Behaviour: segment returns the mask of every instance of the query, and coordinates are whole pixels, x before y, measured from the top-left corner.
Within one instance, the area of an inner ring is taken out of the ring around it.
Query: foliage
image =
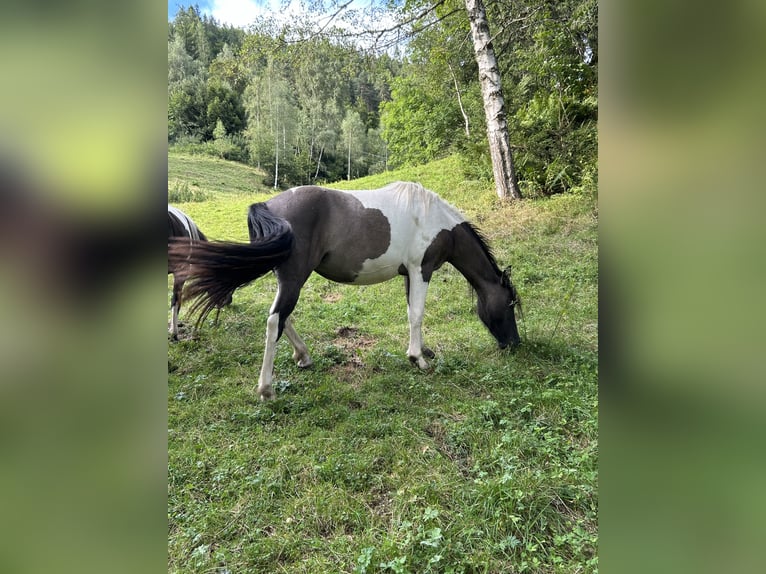
[[[507,116],[518,177],[527,195],[548,195],[581,186],[586,173],[593,172],[597,161],[597,3],[593,0],[567,0],[553,3],[536,0],[503,0],[487,4],[494,47],[501,69]],[[394,165],[427,161],[459,149],[468,156],[467,163],[472,176],[481,177],[492,173],[476,67],[473,58],[465,13],[457,0],[448,0],[437,7],[438,25],[426,27],[410,43],[409,62],[392,84],[393,101],[383,104],[383,120]],[[408,15],[424,10],[425,2],[408,2]],[[461,102],[470,127],[470,134],[465,135],[465,120],[460,112]]]
[[[341,140],[343,145],[343,149],[347,151],[347,175],[346,179],[350,180],[353,174],[357,178],[359,175],[357,168],[352,170],[352,166],[355,168],[360,164],[360,157],[364,149],[364,140],[366,136],[366,130],[359,113],[353,110],[348,110],[341,125]]]
[[[172,189],[168,189],[168,203],[180,203],[203,202],[209,200],[210,196],[207,192],[197,189],[190,188],[188,183],[179,183],[177,182]]]
[[[585,172],[593,170],[597,161],[597,44],[597,3],[593,0],[565,0],[561,2],[540,2],[536,0],[504,0],[491,8],[493,20],[501,22],[511,13],[522,22],[512,27],[498,48],[500,63],[506,83],[512,141],[516,148],[517,168],[528,194],[548,194],[566,191],[581,184]]]
[[[393,166],[421,164],[437,158],[450,149],[454,136],[459,136],[460,132],[455,133],[453,129],[458,120],[456,116],[457,112],[449,97],[428,90],[423,77],[415,73],[409,75],[405,74],[396,78],[392,84],[392,100],[383,104],[382,109],[383,135],[387,142]]]
[[[484,183],[465,180],[458,157],[452,156],[436,162],[333,185],[346,188],[375,187],[397,179],[420,180],[459,208],[484,230],[501,264],[513,263],[513,278],[524,302],[523,347],[512,353],[500,352],[476,317],[465,280],[447,264],[434,275],[427,299],[424,336],[436,353],[430,373],[413,369],[406,358],[407,332],[406,308],[401,281],[361,287],[338,285],[313,275],[304,289],[293,320],[309,347],[316,365],[307,371],[294,366],[286,340],[277,345],[275,380],[279,396],[273,403],[260,403],[254,392],[260,366],[266,314],[276,291],[271,276],[235,292],[233,305],[222,312],[219,325],[204,324],[196,337],[168,345],[168,572],[356,572],[360,573],[597,572],[598,455],[597,350],[597,220],[592,196],[570,194],[509,204],[500,202]],[[245,216],[248,204],[268,198],[272,190],[260,184],[262,172],[213,158],[170,154],[168,186],[187,184],[210,193],[208,201],[181,205],[212,239],[247,240]]]
[[[273,18],[260,18],[247,32],[219,24],[194,8],[180,9],[168,30],[168,136],[170,145],[197,143],[196,151],[246,162],[266,171],[265,182],[276,188],[368,175],[394,167],[420,164],[458,152],[463,155],[466,176],[483,180],[492,177],[482,97],[465,8],[463,0],[412,0],[376,7],[399,25],[353,37],[346,28],[361,15],[359,9],[346,7],[336,17],[319,19],[329,25],[319,33],[316,15],[337,5],[313,1],[306,16],[284,24]],[[597,172],[598,48],[597,0],[499,0],[486,6],[503,82],[506,111],[519,185],[532,197],[584,189]],[[367,49],[366,38],[388,38],[394,28],[409,41],[396,53],[389,44]],[[229,138],[213,146],[215,125],[221,120]]]
[[[169,31],[168,48],[169,83],[168,134],[170,144],[196,139],[202,144],[215,140],[213,130],[220,119],[233,143],[240,137],[245,146],[234,145],[233,151],[246,150],[246,161],[266,171],[271,185],[277,187],[347,177],[350,169],[357,175],[386,166],[387,152],[379,131],[379,105],[391,95],[387,84],[398,64],[386,55],[369,57],[352,46],[308,35],[288,43],[283,40],[290,28],[261,20],[249,32],[236,35],[190,8],[179,12]],[[357,114],[363,129],[353,129],[351,167],[348,158],[348,142],[342,146],[343,120],[349,114]],[[220,147],[202,145],[197,150],[215,153]]]

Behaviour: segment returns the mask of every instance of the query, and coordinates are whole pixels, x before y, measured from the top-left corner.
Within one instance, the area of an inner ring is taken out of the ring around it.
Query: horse
[[[422,325],[427,290],[433,273],[447,261],[467,279],[477,296],[477,314],[502,349],[520,344],[514,310],[521,302],[508,269],[501,271],[485,238],[455,207],[418,183],[396,182],[379,189],[343,191],[316,186],[302,186],[291,188],[265,201],[250,205],[247,219],[250,243],[212,242],[193,244],[173,242],[169,250],[170,262],[186,265],[184,273],[188,297],[195,298],[191,313],[199,312],[198,322],[229,298],[235,290],[272,271],[277,278],[278,288],[266,322],[266,342],[257,390],[261,400],[274,399],[272,380],[276,344],[284,332],[293,347],[293,361],[303,369],[313,364],[307,347],[294,328],[291,317],[303,286],[313,272],[338,283],[361,285],[380,283],[403,275],[409,325],[409,345],[407,351],[410,362],[421,369],[429,369],[427,359],[434,359],[434,353],[422,343]]]
[[[168,204],[168,235],[169,247],[172,238],[181,238],[189,243],[193,242],[208,241],[205,235],[188,215],[179,209]],[[179,261],[171,262],[168,258],[168,275],[173,274],[173,285],[171,301],[171,321],[169,327],[169,333],[174,341],[178,339],[178,317],[180,310],[185,279],[182,270],[188,266],[188,262]],[[218,307],[215,322],[217,323],[220,308],[231,303],[231,296]]]

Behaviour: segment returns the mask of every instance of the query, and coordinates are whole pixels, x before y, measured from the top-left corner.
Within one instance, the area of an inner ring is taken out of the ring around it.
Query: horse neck
[[[500,272],[486,248],[474,232],[463,224],[455,228],[454,235],[453,252],[449,262],[462,274],[477,293],[479,297],[483,299],[492,287],[500,285]]]

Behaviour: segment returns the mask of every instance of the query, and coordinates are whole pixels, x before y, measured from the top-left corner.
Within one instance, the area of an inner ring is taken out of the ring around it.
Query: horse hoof
[[[296,363],[298,367],[303,369],[311,367],[313,364],[313,360],[309,357],[305,357],[307,358],[297,360]]]
[[[294,353],[292,358],[296,365],[300,368],[307,368],[313,365],[313,361],[308,353],[302,354]]]
[[[428,358],[431,359],[435,358],[435,354],[430,348],[424,347],[423,346],[422,351],[423,355]]]
[[[266,389],[259,389],[260,400],[263,402],[267,402],[275,399],[276,395],[273,389],[270,387]]]
[[[429,364],[421,357],[409,356],[410,363],[422,370],[429,370]]]

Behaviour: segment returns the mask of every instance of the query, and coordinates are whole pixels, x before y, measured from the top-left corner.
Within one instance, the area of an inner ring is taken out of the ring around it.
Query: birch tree
[[[352,161],[357,157],[352,154],[359,154],[363,151],[364,139],[366,132],[365,127],[360,117],[359,113],[354,110],[348,110],[341,126],[342,137],[347,153],[347,179],[350,180],[352,175]]]
[[[500,71],[493,47],[485,7],[482,0],[464,0],[466,12],[470,25],[474,56],[478,66],[480,84],[487,127],[487,136],[497,195],[502,199],[511,198],[518,199],[522,197],[518,184],[510,144]],[[405,37],[411,37],[441,22],[462,10],[459,5],[447,0],[412,0],[400,14],[397,23],[389,27],[362,30],[359,38],[369,37],[376,48],[385,49],[397,44]],[[345,11],[353,15],[357,10],[347,8],[351,3],[338,5],[334,18]],[[459,104],[465,121],[466,115],[461,100]]]
[[[500,72],[494,52],[485,8],[482,0],[465,0],[466,8],[471,30],[475,56],[479,71],[479,77],[486,119],[489,148],[492,161],[496,192],[501,199],[510,198],[518,199],[522,197],[518,186],[510,144]]]

